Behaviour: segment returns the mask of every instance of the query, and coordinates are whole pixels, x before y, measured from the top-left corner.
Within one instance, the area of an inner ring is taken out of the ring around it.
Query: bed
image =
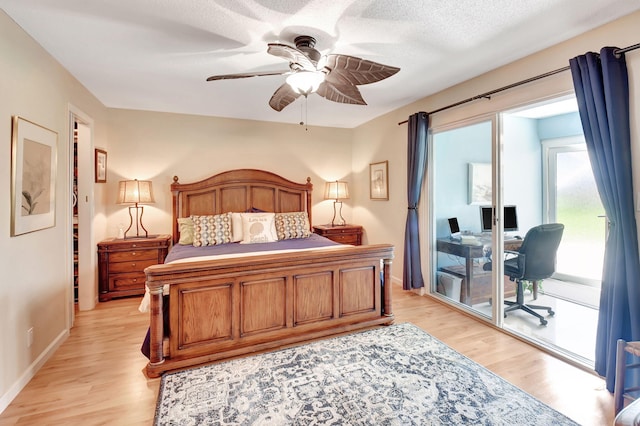
[[[389,244],[359,246],[341,245],[300,250],[269,251],[239,256],[207,257],[151,266],[145,269],[150,314],[148,377],[157,377],[168,371],[279,347],[312,339],[393,322],[391,303],[391,267],[394,247]],[[240,212],[263,212],[298,215],[304,211],[310,232],[312,183],[308,177],[305,183],[296,183],[270,172],[251,169],[240,169],[224,172],[198,182],[181,184],[176,176],[171,186],[173,210],[173,246],[180,246],[180,225],[177,219]]]

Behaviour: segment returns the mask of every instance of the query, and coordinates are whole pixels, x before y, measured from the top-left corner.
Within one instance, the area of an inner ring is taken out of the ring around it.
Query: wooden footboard
[[[347,246],[326,250],[314,250],[301,252],[150,266],[146,269],[147,283],[151,295],[150,326],[150,361],[147,367],[147,376],[156,377],[167,371],[250,353],[329,335],[394,322],[391,307],[391,264],[393,256],[393,245],[384,244],[364,246]],[[163,288],[166,284],[170,287],[170,331],[164,332],[162,315]]]

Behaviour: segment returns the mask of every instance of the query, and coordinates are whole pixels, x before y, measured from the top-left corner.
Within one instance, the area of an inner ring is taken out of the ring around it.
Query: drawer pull
[[[138,254],[136,252],[132,252],[131,254],[132,256],[136,256]]]
[[[135,267],[136,265],[136,263],[132,263],[132,267]]]
[[[137,278],[135,278],[134,277],[133,282],[137,282]]]

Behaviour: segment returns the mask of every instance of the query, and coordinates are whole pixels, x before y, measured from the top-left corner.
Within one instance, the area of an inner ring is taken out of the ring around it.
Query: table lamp
[[[349,195],[347,182],[337,180],[332,182],[326,182],[324,198],[327,199],[334,199],[334,213],[333,218],[331,222],[331,226],[342,226],[346,225],[346,220],[341,216],[342,204],[340,200],[349,198]],[[336,221],[336,216],[340,219]]]
[[[130,225],[124,233],[124,239],[127,239],[127,234],[133,225],[133,217],[132,210],[135,210],[135,225],[136,235],[128,238],[140,238],[140,228],[145,231],[143,237],[148,237],[148,233],[142,224],[143,206],[139,206],[139,204],[155,203],[152,191],[152,185],[151,181],[140,181],[136,179],[132,180],[119,181],[119,191],[117,200],[117,204],[135,204],[129,207]]]

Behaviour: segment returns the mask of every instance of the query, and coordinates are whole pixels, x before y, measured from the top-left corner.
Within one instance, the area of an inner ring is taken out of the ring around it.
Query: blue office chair
[[[549,315],[554,315],[552,308],[547,306],[524,304],[524,294],[523,281],[536,282],[551,277],[555,271],[556,255],[565,225],[554,223],[540,225],[532,228],[528,231],[518,251],[505,250],[504,273],[512,281],[516,281],[516,301],[503,301],[508,306],[504,311],[505,318],[508,312],[520,309],[538,318],[542,325],[547,325],[547,320],[533,309],[545,309]],[[492,265],[491,260],[482,267],[486,270],[492,270]]]

